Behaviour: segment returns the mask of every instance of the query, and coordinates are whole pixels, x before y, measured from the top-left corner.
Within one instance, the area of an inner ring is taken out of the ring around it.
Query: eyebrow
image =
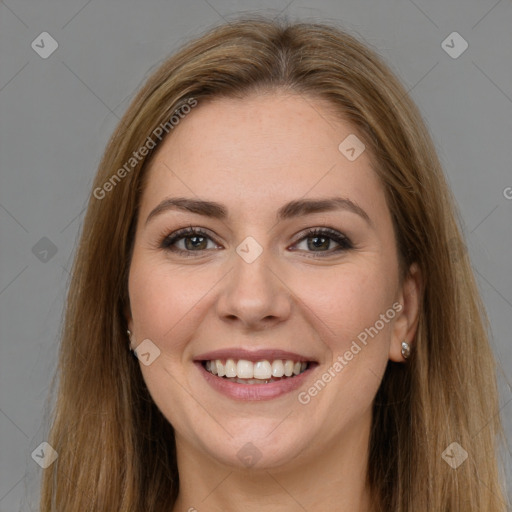
[[[369,225],[374,226],[368,214],[359,206],[348,198],[336,197],[329,197],[331,198],[293,200],[287,203],[277,211],[276,218],[277,222],[305,215],[338,210],[345,210],[356,214],[364,219]],[[154,208],[148,216],[145,222],[146,226],[151,219],[167,211],[172,210],[185,211],[221,220],[226,220],[228,216],[228,211],[226,207],[219,203],[205,200],[177,197],[175,198],[166,198]]]

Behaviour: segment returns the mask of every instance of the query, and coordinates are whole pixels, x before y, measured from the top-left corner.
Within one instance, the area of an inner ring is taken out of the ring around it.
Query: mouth
[[[207,384],[216,391],[232,399],[253,401],[273,399],[295,390],[304,384],[319,363],[311,358],[292,353],[279,350],[262,350],[254,352],[240,349],[213,351],[195,358],[194,362]]]
[[[203,368],[211,374],[237,384],[255,385],[262,384],[268,384],[284,380],[291,379],[303,373],[316,363],[312,362],[298,361],[291,359],[277,359],[270,361],[265,359],[254,362],[246,359],[217,359],[201,361]]]

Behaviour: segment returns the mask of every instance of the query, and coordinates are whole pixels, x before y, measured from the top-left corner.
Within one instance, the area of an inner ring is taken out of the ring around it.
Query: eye
[[[306,231],[303,235],[305,235],[299,241],[299,243],[305,243],[307,252],[322,253],[327,253],[325,255],[329,255],[351,249],[354,247],[350,240],[346,236],[339,232],[330,228],[313,228]],[[330,248],[333,241],[339,246],[333,250]],[[323,257],[324,255],[320,255],[318,256]]]
[[[213,241],[210,235],[206,232],[200,229],[192,227],[186,227],[188,228],[181,229],[165,237],[160,244],[160,248],[187,256],[194,256],[193,252],[200,253],[203,251],[211,249],[212,247],[208,248],[208,241],[214,242]],[[177,246],[182,242],[181,247]],[[213,243],[215,249],[217,245]]]

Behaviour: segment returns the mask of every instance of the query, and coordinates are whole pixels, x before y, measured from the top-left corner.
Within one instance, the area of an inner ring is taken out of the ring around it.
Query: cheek
[[[384,260],[377,256],[366,255],[357,262],[341,265],[336,269],[318,269],[306,279],[295,277],[295,288],[300,291],[300,298],[307,307],[303,307],[304,314],[309,314],[315,333],[321,333],[322,341],[331,359],[326,361],[323,370],[311,387],[303,390],[300,403],[310,400],[318,421],[317,428],[329,433],[338,433],[341,425],[357,422],[371,405],[379,386],[389,358],[389,346],[395,312],[392,307],[395,293],[395,274]],[[387,313],[386,322],[379,318]]]
[[[129,287],[130,301],[134,324],[139,337],[149,338],[155,341],[160,338],[164,330],[171,327],[172,318],[168,318],[171,311],[175,315],[179,315],[184,302],[178,299],[177,290],[179,283],[175,283],[172,287],[166,280],[162,280],[160,273],[149,265],[142,265],[134,261],[130,270]]]
[[[202,301],[206,302],[208,292],[213,289],[219,277],[216,272],[194,272],[191,267],[179,270],[164,263],[154,261],[150,258],[138,257],[134,253],[134,258],[130,269],[129,284],[130,305],[138,340],[148,338],[164,349],[167,355],[172,356],[176,349],[185,345],[194,329],[190,327],[198,324]],[[170,340],[174,350],[169,350]]]
[[[314,269],[306,273],[297,273],[290,288],[297,291],[297,295],[304,306],[302,310],[304,315],[308,315],[321,334],[323,342],[329,345],[330,350],[337,353],[344,352],[364,329],[374,325],[379,319],[381,314],[385,314],[392,306],[395,290],[395,274],[388,268],[384,271],[385,264],[378,259],[367,258],[364,264],[348,264],[333,268]],[[378,323],[382,335],[388,335],[392,323],[388,322],[383,327]]]

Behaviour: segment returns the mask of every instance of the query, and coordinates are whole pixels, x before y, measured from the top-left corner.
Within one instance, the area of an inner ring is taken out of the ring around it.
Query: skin
[[[389,360],[402,363],[401,342],[413,340],[417,326],[421,277],[415,264],[404,282],[400,283],[394,232],[383,189],[371,165],[367,150],[351,163],[337,147],[355,129],[332,115],[330,106],[320,100],[276,91],[237,99],[217,99],[199,104],[162,144],[150,166],[139,215],[129,278],[130,313],[126,313],[134,347],[148,338],[162,351],[150,366],[139,364],[152,398],[175,429],[181,490],[174,511],[260,511],[324,510],[371,511],[366,479],[372,403]],[[275,348],[300,353],[320,363],[302,388],[272,400],[239,402],[217,392],[203,379],[192,360],[201,353],[230,346],[251,349]],[[308,404],[298,403],[298,391],[307,390],[357,338],[397,301],[404,306]],[[309,214],[275,223],[276,211],[288,201],[303,198],[323,198],[335,195],[347,197],[367,212],[372,225],[351,211],[339,210]],[[199,198],[223,203],[230,213],[226,221],[195,214],[171,209],[145,222],[151,211],[167,197]],[[190,258],[160,247],[163,237],[192,225],[210,233],[198,251],[183,238],[174,245],[193,254]],[[340,246],[333,240],[326,242],[327,250],[311,247],[314,237],[299,236],[305,229],[327,226],[347,236],[355,248],[333,253]],[[250,265],[236,253],[236,247],[249,235],[262,246],[263,253]],[[236,454],[249,441],[257,448],[260,458],[253,467],[246,467]]]

